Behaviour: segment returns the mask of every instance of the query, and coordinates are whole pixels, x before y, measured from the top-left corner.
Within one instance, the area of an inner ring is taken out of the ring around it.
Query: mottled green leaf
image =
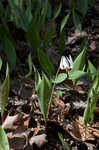
[[[57,84],[58,84],[66,80],[67,76],[67,74],[65,73],[61,73],[59,74],[58,74],[54,82]]]

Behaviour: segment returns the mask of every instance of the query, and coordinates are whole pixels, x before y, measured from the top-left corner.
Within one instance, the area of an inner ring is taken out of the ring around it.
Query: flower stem
[[[50,107],[50,106],[52,102],[52,98],[56,84],[56,82],[54,82],[52,89],[52,94],[51,92],[50,100],[48,106],[47,114],[47,118],[48,118]],[[55,81],[60,69],[60,66],[57,71],[55,76],[55,80],[53,81]]]

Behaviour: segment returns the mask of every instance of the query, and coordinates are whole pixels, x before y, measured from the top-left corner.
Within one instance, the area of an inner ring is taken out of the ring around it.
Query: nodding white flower
[[[60,68],[61,70],[65,70],[67,72],[73,68],[73,61],[71,55],[69,55],[69,57],[62,56],[61,59],[60,64]]]

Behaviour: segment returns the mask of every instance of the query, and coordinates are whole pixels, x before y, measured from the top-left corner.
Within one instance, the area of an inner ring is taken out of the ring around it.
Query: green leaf
[[[58,136],[60,140],[66,149],[66,150],[70,150],[70,147],[68,143],[64,141],[63,135],[62,134],[58,132]]]
[[[25,74],[25,78],[27,78],[31,76],[32,74],[32,64],[33,66],[32,61],[32,59],[31,52],[28,56],[28,62],[29,68],[29,72],[26,76]]]
[[[48,75],[52,75],[55,71],[53,64],[51,62],[48,57],[47,57],[43,51],[44,50],[42,50],[38,48],[38,59],[40,64],[43,69]]]
[[[0,28],[0,38],[1,44],[3,48],[3,50],[5,54],[6,55],[8,60],[12,70],[13,69],[14,69],[16,65],[16,58],[17,56],[16,55],[15,44],[13,39],[10,33],[7,25],[5,24],[3,24]]]
[[[84,117],[83,115],[84,119],[85,132],[86,134],[86,130],[87,124],[90,118],[90,104],[89,99],[88,99],[86,107],[84,113]]]
[[[55,10],[54,13],[54,19],[56,19],[59,15],[61,11],[62,7],[62,3],[61,2]]]
[[[9,146],[8,139],[5,132],[1,126],[0,127],[0,150],[10,150]]]
[[[39,28],[40,30],[43,26],[45,22],[46,17],[48,8],[48,0],[45,0],[44,6],[42,8],[41,14],[39,22]]]
[[[27,31],[27,29],[29,25],[30,22],[28,22],[28,19],[25,13],[24,9],[21,8],[17,5],[16,5],[14,1],[10,0],[8,0],[9,4],[11,8],[12,13],[12,17],[16,23],[16,26],[17,24],[19,28],[21,25],[21,29],[22,27],[24,31]]]
[[[32,4],[31,0],[27,1],[27,7],[25,13],[25,14],[27,17],[29,24],[31,22],[33,17],[32,14]]]
[[[77,7],[84,17],[86,15],[88,8],[88,0],[77,0]]]
[[[35,88],[37,92],[39,85],[41,81],[41,79],[40,75],[38,71],[35,67],[33,64],[33,66],[35,75],[34,79],[35,77]]]
[[[65,79],[66,81],[67,75],[66,73],[61,73],[59,74],[58,75],[55,80],[54,82],[57,84],[58,84],[64,81]]]
[[[82,52],[78,55],[74,62],[73,68],[72,71],[81,70],[83,70],[85,63],[86,49],[85,47]]]
[[[48,0],[48,5],[46,17],[48,18],[46,19],[50,19],[52,14],[52,8],[50,2]]]
[[[77,70],[79,71],[69,72],[69,77],[71,80],[75,80],[81,78],[81,77],[85,77],[90,75],[92,74],[85,72],[81,71]]]
[[[64,28],[65,24],[66,25],[69,18],[70,14],[67,14],[63,19],[61,23],[60,32],[62,32]]]
[[[3,42],[3,50],[7,57],[11,67],[13,68],[11,69],[15,69],[16,63],[16,52],[14,43],[8,38],[6,37]]]
[[[0,57],[0,71],[2,67],[2,59]]]
[[[37,91],[39,99],[39,103],[42,114],[43,112],[44,120],[47,121],[47,113],[48,103],[50,99],[51,93],[51,84],[45,74],[44,73],[41,81],[38,87],[38,91]]]
[[[0,96],[1,110],[1,114],[5,113],[4,112],[6,103],[8,99],[10,88],[10,81],[9,72],[8,63],[7,65],[6,72],[6,76],[4,81],[0,88]]]
[[[46,29],[48,30],[44,33],[43,34],[43,38],[42,36],[43,40],[43,44],[44,48],[48,47],[49,49],[49,45],[52,41],[52,40],[56,33],[56,26],[53,26],[53,27]]]
[[[74,10],[73,8],[73,20],[76,28],[81,31],[82,29],[82,27],[79,17]]]
[[[88,60],[88,72],[93,73],[91,74],[96,73],[96,69],[92,63],[91,64],[90,60]],[[94,80],[95,76],[91,76],[91,79]]]
[[[37,51],[37,49],[40,45],[40,38],[38,28],[38,26],[36,26],[37,22],[37,15],[39,14],[35,13],[35,16],[32,18],[34,18],[28,28],[26,35],[27,40],[31,45],[33,49],[33,50]]]
[[[94,119],[94,111],[96,106],[97,100],[96,98],[92,98],[91,100],[90,113],[90,118],[92,122]],[[94,96],[95,96],[95,95],[94,94]]]
[[[65,91],[59,90],[56,91],[56,96],[62,96],[62,94],[65,94]]]

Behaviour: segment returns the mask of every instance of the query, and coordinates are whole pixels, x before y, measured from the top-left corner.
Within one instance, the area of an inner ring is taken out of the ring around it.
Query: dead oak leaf
[[[34,144],[38,145],[36,146],[40,148],[41,147],[49,141],[46,139],[47,135],[46,134],[42,134],[40,135],[34,136],[30,138],[29,143],[31,146]]]
[[[19,114],[12,116],[10,116],[8,115],[5,120],[3,124],[2,123],[2,128],[5,129],[12,129],[14,125],[14,123],[18,120],[19,116]]]

